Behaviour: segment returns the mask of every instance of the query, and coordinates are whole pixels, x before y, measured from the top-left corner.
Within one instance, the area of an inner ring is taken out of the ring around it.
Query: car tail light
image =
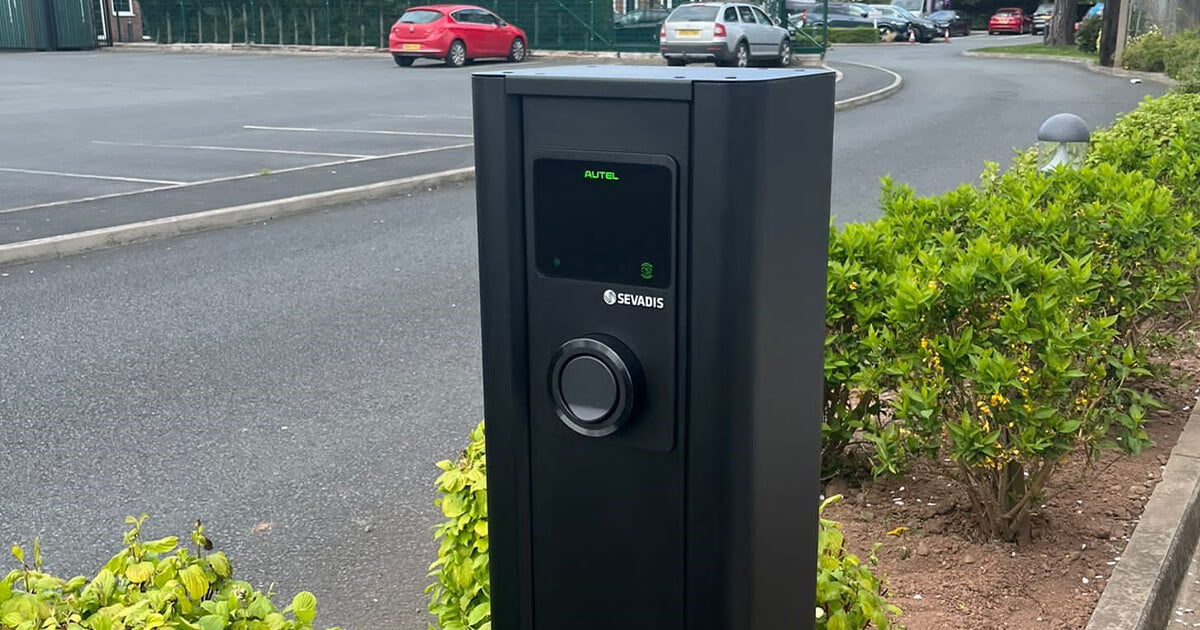
[[[660,28],[660,32],[659,34],[660,40],[664,40],[666,38],[667,34],[667,33],[665,25],[664,23]]]
[[[714,32],[714,38],[724,38],[727,36],[727,32],[725,26],[719,23],[715,25]]]

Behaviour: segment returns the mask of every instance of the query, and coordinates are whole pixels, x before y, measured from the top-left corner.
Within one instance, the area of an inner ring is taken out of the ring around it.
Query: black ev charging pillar
[[[829,71],[692,69],[609,65],[480,73],[473,77],[485,412],[487,429],[492,626],[495,630],[806,630],[814,625],[814,605],[826,261],[830,197],[834,75]]]

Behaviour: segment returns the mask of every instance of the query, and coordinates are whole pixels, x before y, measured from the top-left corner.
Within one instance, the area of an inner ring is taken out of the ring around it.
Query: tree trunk
[[[1099,59],[1102,66],[1110,67],[1114,66],[1114,55],[1118,40],[1123,34],[1119,33],[1119,23],[1122,0],[1106,0],[1103,14],[1102,33],[1099,48]]]
[[[1052,20],[1047,26],[1047,44],[1057,46],[1069,46],[1074,44],[1074,28],[1076,8],[1076,0],[1055,0]]]

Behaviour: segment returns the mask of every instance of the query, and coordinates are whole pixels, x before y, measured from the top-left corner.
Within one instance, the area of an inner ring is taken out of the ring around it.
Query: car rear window
[[[1011,10],[1001,10],[996,13],[997,16],[1007,17],[1016,15],[1016,12]]]
[[[673,22],[688,21],[715,22],[717,13],[718,7],[714,6],[685,6],[677,9],[670,15],[667,21]]]
[[[431,10],[420,10],[414,10],[406,11],[399,20],[401,23],[424,24],[432,23],[442,17],[442,13]]]

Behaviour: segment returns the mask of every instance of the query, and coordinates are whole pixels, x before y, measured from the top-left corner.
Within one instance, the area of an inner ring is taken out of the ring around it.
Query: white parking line
[[[96,140],[92,143],[101,145],[158,148],[171,148],[216,151],[259,153],[306,156],[352,158],[358,158],[373,157],[368,154],[355,154],[272,149],[265,149],[241,147],[229,147],[219,146],[145,143],[108,141]]]
[[[184,188],[208,184],[261,177],[260,173],[252,173],[192,182],[177,182],[167,185],[131,191],[43,203],[14,208],[0,209],[0,215],[18,212],[128,196],[144,193],[177,188]],[[370,157],[334,161],[295,167],[271,171],[273,175],[319,168],[327,168],[350,164],[433,153],[472,147],[474,143],[464,143],[447,146],[413,150]]]
[[[174,185],[180,185],[186,182],[125,177],[77,173],[25,169],[0,167],[0,172],[51,176],[73,178],[102,180],[135,183]]]
[[[372,117],[387,118],[418,119],[453,120],[459,120],[468,121],[472,120],[472,116],[465,116],[438,114],[371,114]]]
[[[457,138],[472,139],[472,134],[394,131],[383,130],[347,129],[327,129],[292,127],[282,127],[251,125],[243,125],[244,129],[253,130],[318,133],[335,133],[404,136]]]

